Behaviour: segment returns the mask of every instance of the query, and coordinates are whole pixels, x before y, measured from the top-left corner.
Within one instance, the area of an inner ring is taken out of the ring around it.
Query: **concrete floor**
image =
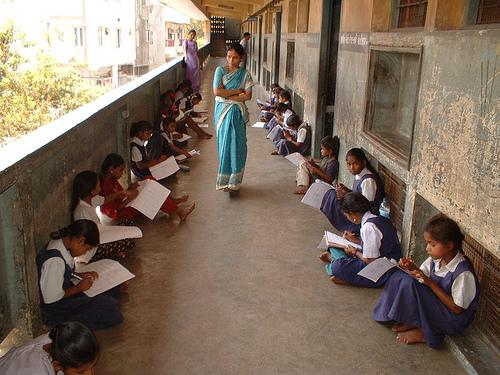
[[[215,191],[215,176],[217,168],[216,140],[194,141],[190,146],[201,149],[201,157],[191,161],[192,171],[180,175],[176,183],[169,186],[178,194],[188,192],[198,205],[186,222],[181,224],[174,218],[159,215],[154,222],[139,222],[145,237],[137,242],[135,255],[125,263],[136,276],[123,300],[122,307],[126,322],[120,327],[99,332],[102,354],[98,367],[98,374],[315,374],[462,374],[464,370],[447,349],[436,351],[423,345],[405,346],[396,342],[394,333],[371,320],[371,311],[380,291],[333,285],[325,275],[316,247],[329,224],[320,212],[299,203],[300,198],[293,194],[295,170],[284,158],[269,155],[273,148],[262,129],[248,128],[249,153],[243,188],[238,197],[230,198],[228,194]],[[213,107],[211,87],[215,61],[211,60],[205,70],[202,90],[211,111]],[[252,124],[256,117],[257,109],[253,101],[249,106]]]

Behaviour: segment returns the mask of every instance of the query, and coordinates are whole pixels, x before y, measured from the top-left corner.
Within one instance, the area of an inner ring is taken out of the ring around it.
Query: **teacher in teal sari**
[[[248,121],[248,111],[244,101],[250,100],[252,96],[252,88],[253,84],[250,73],[240,66],[244,53],[243,47],[238,43],[232,43],[228,48],[226,57],[228,64],[224,66],[218,66],[215,71],[213,89],[215,100],[214,123],[216,127],[219,159],[219,166],[216,184],[216,189],[228,192],[235,192],[239,190],[241,185],[246,162],[247,150],[246,125]]]

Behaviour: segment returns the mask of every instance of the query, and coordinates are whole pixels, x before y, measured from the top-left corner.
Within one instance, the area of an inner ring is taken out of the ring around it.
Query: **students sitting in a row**
[[[130,143],[131,149],[131,171],[140,179],[153,179],[149,168],[162,162],[167,159],[167,155],[161,155],[159,159],[153,160],[149,160],[144,143],[151,138],[152,131],[152,127],[150,123],[146,121],[140,121],[133,124],[130,130],[130,135],[133,137]],[[182,221],[186,220],[187,216],[194,210],[195,206],[194,202],[185,208],[178,205],[182,203],[187,202],[188,196],[184,196],[179,198],[174,198],[169,195],[162,206],[161,211],[170,214],[175,213]],[[114,156],[112,158],[115,164],[119,164],[116,168],[115,173],[120,174],[120,177],[113,177],[107,172],[108,181],[114,178],[113,187],[113,191],[121,187],[120,182],[116,181],[122,176],[125,163],[121,157],[119,159]],[[130,207],[123,207],[122,210],[126,210],[124,214],[123,218],[132,218],[138,215],[137,211]],[[136,185],[131,185],[128,190],[136,191]],[[103,182],[102,194],[106,197],[106,190]],[[121,204],[116,199],[114,205]]]
[[[78,322],[71,321],[56,325],[49,333],[42,335],[19,347],[10,349],[0,360],[0,374],[9,375],[49,375],[62,374],[66,375],[85,374],[94,374],[95,368],[100,352],[98,341],[93,332],[86,326]]]
[[[295,190],[295,194],[305,194],[307,191],[311,183],[318,179],[319,179],[329,184],[335,184],[338,178],[339,166],[338,160],[339,146],[339,138],[336,136],[332,137],[328,136],[321,139],[321,160],[319,161],[312,158],[299,164],[296,175],[297,189]]]
[[[280,155],[285,156],[297,152],[303,155],[309,155],[311,146],[311,129],[307,122],[303,122],[296,114],[291,114],[286,121],[286,128],[283,129],[282,136],[283,138],[276,142],[277,151],[272,152],[272,155]]]
[[[370,164],[363,151],[358,148],[351,148],[346,155],[346,160],[347,166],[351,174],[355,176],[352,188],[352,191],[361,193],[368,201],[376,214],[385,194],[382,183],[379,176]],[[347,193],[351,191],[343,184],[337,184],[336,188],[328,191],[325,195],[321,206],[321,210],[329,220],[333,227],[340,231],[345,231],[359,233],[359,223],[355,224],[349,221],[342,210],[342,201]]]
[[[278,94],[278,102],[274,111],[269,111],[272,113],[276,113],[279,104],[282,103],[284,107],[283,106],[281,110],[280,108],[280,112],[285,113],[286,109],[292,109],[291,98],[291,96],[289,92],[285,90],[281,89]],[[264,128],[270,131],[273,129],[276,124],[276,120],[275,117],[271,117],[268,121],[264,126]]]
[[[260,121],[268,122],[272,118],[275,108],[279,101],[279,95],[282,89],[276,82],[271,85],[271,93],[270,100],[263,103],[256,103],[261,110],[259,118],[260,118]]]
[[[99,275],[95,272],[75,273],[75,258],[84,255],[93,248],[99,246],[99,233],[97,225],[91,220],[76,220],[67,227],[50,234],[51,239],[43,249],[39,251],[36,261],[38,269],[41,300],[41,309],[42,319],[45,324],[54,325],[70,321],[79,321],[93,330],[111,327],[121,324],[123,319],[119,306],[120,289],[116,287],[93,297],[89,297],[83,293],[91,287],[94,281]],[[75,278],[82,279],[75,286],[70,279]]]

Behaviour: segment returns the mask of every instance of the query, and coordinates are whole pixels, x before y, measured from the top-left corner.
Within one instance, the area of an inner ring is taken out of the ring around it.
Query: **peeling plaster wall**
[[[434,206],[457,221],[465,232],[473,237],[495,255],[500,258],[500,241],[498,236],[500,183],[499,143],[500,137],[500,62],[500,29],[449,32],[375,33],[341,33],[338,70],[335,129],[341,140],[341,156],[351,147],[362,147],[387,167],[407,184],[407,200],[405,205],[404,232],[403,244],[408,249],[410,228],[413,220],[426,220],[427,218],[412,218],[415,197],[417,193]],[[368,44],[397,47],[422,47],[421,75],[411,159],[409,170],[400,164],[384,150],[370,142],[363,134],[369,61]],[[352,177],[341,162],[340,180],[352,184]]]

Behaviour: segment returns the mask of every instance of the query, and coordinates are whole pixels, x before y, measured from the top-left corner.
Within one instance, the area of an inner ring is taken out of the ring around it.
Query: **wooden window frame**
[[[427,10],[428,0],[414,0],[410,3],[406,4],[401,4],[401,0],[393,0],[393,10],[392,14],[393,22],[393,28],[397,29],[418,28],[423,28],[425,25]],[[416,6],[423,7],[423,12],[421,7],[420,9],[420,13],[422,12],[424,13],[420,15],[421,19],[421,25],[400,26],[400,22],[401,12],[402,9],[408,9]]]
[[[408,170],[410,166],[417,111],[418,103],[418,95],[420,90],[420,86],[422,59],[422,47],[412,48],[380,46],[371,45],[369,51],[368,67],[369,71],[365,99],[366,97],[365,115],[362,132],[364,137],[378,148],[383,150]],[[372,130],[374,107],[372,101],[374,90],[374,71],[373,56],[378,51],[382,52],[419,54],[418,68],[417,88],[415,98],[410,137],[410,147],[407,154],[405,153],[382,135]]]

